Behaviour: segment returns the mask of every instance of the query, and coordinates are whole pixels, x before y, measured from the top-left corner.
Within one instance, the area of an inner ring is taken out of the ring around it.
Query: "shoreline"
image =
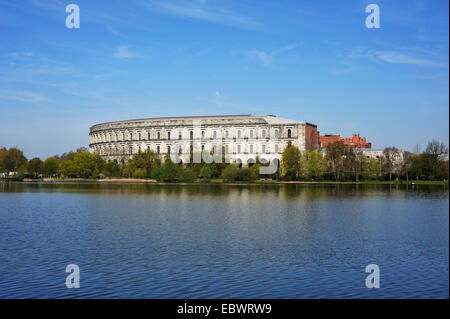
[[[68,182],[77,183],[103,183],[126,184],[136,183],[143,184],[162,184],[166,185],[187,184],[211,184],[234,185],[283,185],[294,184],[323,185],[407,185],[411,186],[412,182],[416,185],[435,185],[448,186],[448,181],[417,181],[413,180],[407,181],[358,181],[360,182],[352,181],[287,181],[265,180],[234,182],[226,182],[220,179],[214,179],[206,181],[198,181],[189,183],[185,182],[159,182],[153,179],[123,178],[97,179],[69,178],[46,178],[42,179],[26,179],[18,182],[33,182],[38,183],[42,182],[47,183],[64,183]],[[3,179],[2,178],[1,182],[8,181]]]

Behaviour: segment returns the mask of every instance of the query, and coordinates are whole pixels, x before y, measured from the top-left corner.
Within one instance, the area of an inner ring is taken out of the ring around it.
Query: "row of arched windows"
[[[137,140],[142,140],[142,135],[140,131],[135,136],[132,131],[129,134],[129,140],[133,140],[137,136]],[[106,141],[106,134],[94,134],[94,138],[100,138],[101,140]],[[241,129],[237,129],[237,138],[239,139],[243,138],[243,132]],[[249,132],[248,137],[251,139],[255,138],[255,134],[252,128]],[[275,139],[279,138],[279,130],[275,128],[273,136]],[[266,138],[267,134],[265,129],[262,129],[260,136],[262,138]],[[214,129],[212,139],[218,139],[218,131]],[[228,139],[231,137],[230,130],[225,130],[225,138]],[[288,128],[287,133],[287,137],[292,139],[292,130]],[[156,131],[156,139],[159,140],[161,139],[161,131]],[[201,138],[205,140],[206,134],[205,130],[201,130]],[[121,140],[126,141],[126,136],[125,132],[121,132]],[[190,130],[189,137],[192,141],[194,137],[194,132]],[[113,141],[113,134],[108,133],[109,141]],[[151,134],[149,131],[147,134],[147,140],[151,140]],[[178,140],[182,140],[182,134],[180,131],[178,134]],[[167,139],[170,140],[171,138],[171,134],[170,130],[167,134]],[[118,141],[119,139],[119,134],[115,132],[115,140]]]

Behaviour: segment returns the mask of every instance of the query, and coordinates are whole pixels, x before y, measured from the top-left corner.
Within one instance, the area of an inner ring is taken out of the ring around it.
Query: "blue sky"
[[[11,0],[0,2],[0,115],[0,146],[17,146],[23,149],[27,157],[46,157],[87,145],[90,126],[98,122],[161,116],[231,114],[270,114],[317,124],[321,133],[339,133],[345,137],[357,132],[373,143],[374,149],[392,145],[409,151],[417,144],[424,146],[431,138],[449,143],[449,31],[448,1],[432,0],[333,1],[329,0],[292,1],[146,0],[110,1]],[[367,29],[365,6],[370,3],[378,4],[381,12],[381,29]],[[80,29],[67,29],[65,8],[71,2],[81,7]]]

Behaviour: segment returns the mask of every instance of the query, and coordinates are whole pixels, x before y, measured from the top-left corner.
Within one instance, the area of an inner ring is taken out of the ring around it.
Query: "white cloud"
[[[37,103],[42,102],[49,101],[49,99],[41,94],[32,92],[16,90],[3,90],[1,91],[0,92],[0,99],[5,100],[11,100],[29,103]]]
[[[250,56],[251,56],[257,59],[266,66],[270,65],[272,62],[275,56],[288,51],[296,49],[299,45],[294,43],[276,50],[269,52],[258,50],[254,50],[249,52]]]
[[[445,65],[437,61],[430,59],[413,56],[413,55],[397,51],[375,50],[368,49],[364,48],[358,48],[351,51],[349,55],[350,58],[366,58],[383,62],[395,64],[404,64],[420,66],[433,67],[444,67]]]
[[[115,53],[114,55],[116,58],[124,60],[136,57],[138,56],[138,54],[130,50],[129,46],[121,46],[117,48]]]
[[[217,24],[249,29],[260,29],[263,25],[251,18],[228,9],[215,7],[206,0],[197,0],[193,1],[181,0],[172,1],[166,0],[163,1],[159,0],[151,1],[152,7],[157,9],[159,11],[173,15],[204,21]]]

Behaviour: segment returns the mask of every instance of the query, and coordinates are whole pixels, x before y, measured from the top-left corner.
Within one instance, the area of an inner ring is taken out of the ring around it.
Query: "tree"
[[[147,172],[145,168],[136,168],[133,173],[133,177],[136,178],[143,178],[147,177]]]
[[[43,171],[43,163],[41,159],[36,157],[29,161],[27,167],[28,173],[34,176],[36,176],[42,173]]]
[[[330,143],[327,145],[325,158],[327,162],[328,167],[333,176],[335,180],[339,180],[341,176],[344,166],[344,159],[345,153],[347,148],[343,142],[344,141],[336,141],[338,142]]]
[[[163,181],[170,182],[176,180],[178,171],[178,166],[169,159],[166,159],[164,163],[161,167],[158,176],[158,180]]]
[[[410,173],[413,162],[413,158],[415,155],[409,152],[404,152],[401,167],[401,173],[404,177],[405,175],[406,180],[409,181],[409,173]]]
[[[401,165],[401,160],[400,158],[401,154],[399,150],[397,148],[393,147],[386,147],[383,152],[382,165],[382,170],[384,173],[389,175],[389,180],[392,181],[392,174],[398,172]]]
[[[82,151],[74,155],[73,161],[75,166],[78,170],[77,175],[86,178],[94,176],[99,174],[103,168],[104,162],[102,158],[91,153],[87,151]]]
[[[367,165],[364,169],[362,173],[364,178],[367,179],[372,179],[374,180],[378,178],[380,173],[381,168],[380,163],[377,159],[373,158],[372,158],[368,160]]]
[[[74,161],[75,160],[68,160],[68,159],[61,162],[58,167],[58,173],[66,177],[77,177],[79,174],[79,168]]]
[[[281,171],[282,175],[290,179],[294,180],[299,177],[300,169],[300,165],[301,155],[299,150],[295,145],[290,145],[283,150],[281,161]]]
[[[44,160],[42,169],[45,176],[54,176],[58,171],[59,164],[58,160],[54,157],[50,157]]]
[[[197,175],[194,169],[192,168],[184,168],[186,169],[182,169],[180,173],[179,180],[182,182],[193,182],[196,180],[197,176]]]
[[[212,176],[212,170],[209,164],[204,164],[201,169],[200,171],[200,175],[203,179],[207,180],[211,178]]]
[[[246,167],[239,169],[237,175],[235,179],[237,181],[252,181],[256,179],[256,175],[255,174],[250,168]]]
[[[425,151],[425,153],[429,155],[429,158],[431,167],[431,171],[432,179],[441,179],[442,177],[440,173],[442,167],[441,163],[440,156],[445,153],[448,153],[448,150],[445,144],[439,142],[439,141],[434,140],[430,142],[429,142]]]
[[[120,167],[116,162],[112,161],[105,163],[104,167],[102,172],[108,177],[119,177],[121,172],[120,171]]]
[[[153,168],[161,165],[161,159],[160,159],[158,154],[152,151],[146,151],[141,153],[140,153],[133,156],[132,158],[127,161],[126,166],[129,167],[131,172],[133,172],[137,169],[145,169],[149,177],[151,174],[151,172]]]
[[[234,164],[230,164],[224,169],[221,176],[224,180],[228,182],[236,180],[237,174],[238,176],[239,168]]]
[[[4,148],[0,149],[0,170],[8,175],[12,172],[21,172],[26,169],[27,164],[27,160],[22,151],[16,147],[13,147],[9,149]]]
[[[302,174],[306,177],[310,179],[321,178],[326,170],[326,162],[323,155],[321,151],[312,150],[310,151],[305,151],[302,155],[302,164],[301,166],[302,170]]]

